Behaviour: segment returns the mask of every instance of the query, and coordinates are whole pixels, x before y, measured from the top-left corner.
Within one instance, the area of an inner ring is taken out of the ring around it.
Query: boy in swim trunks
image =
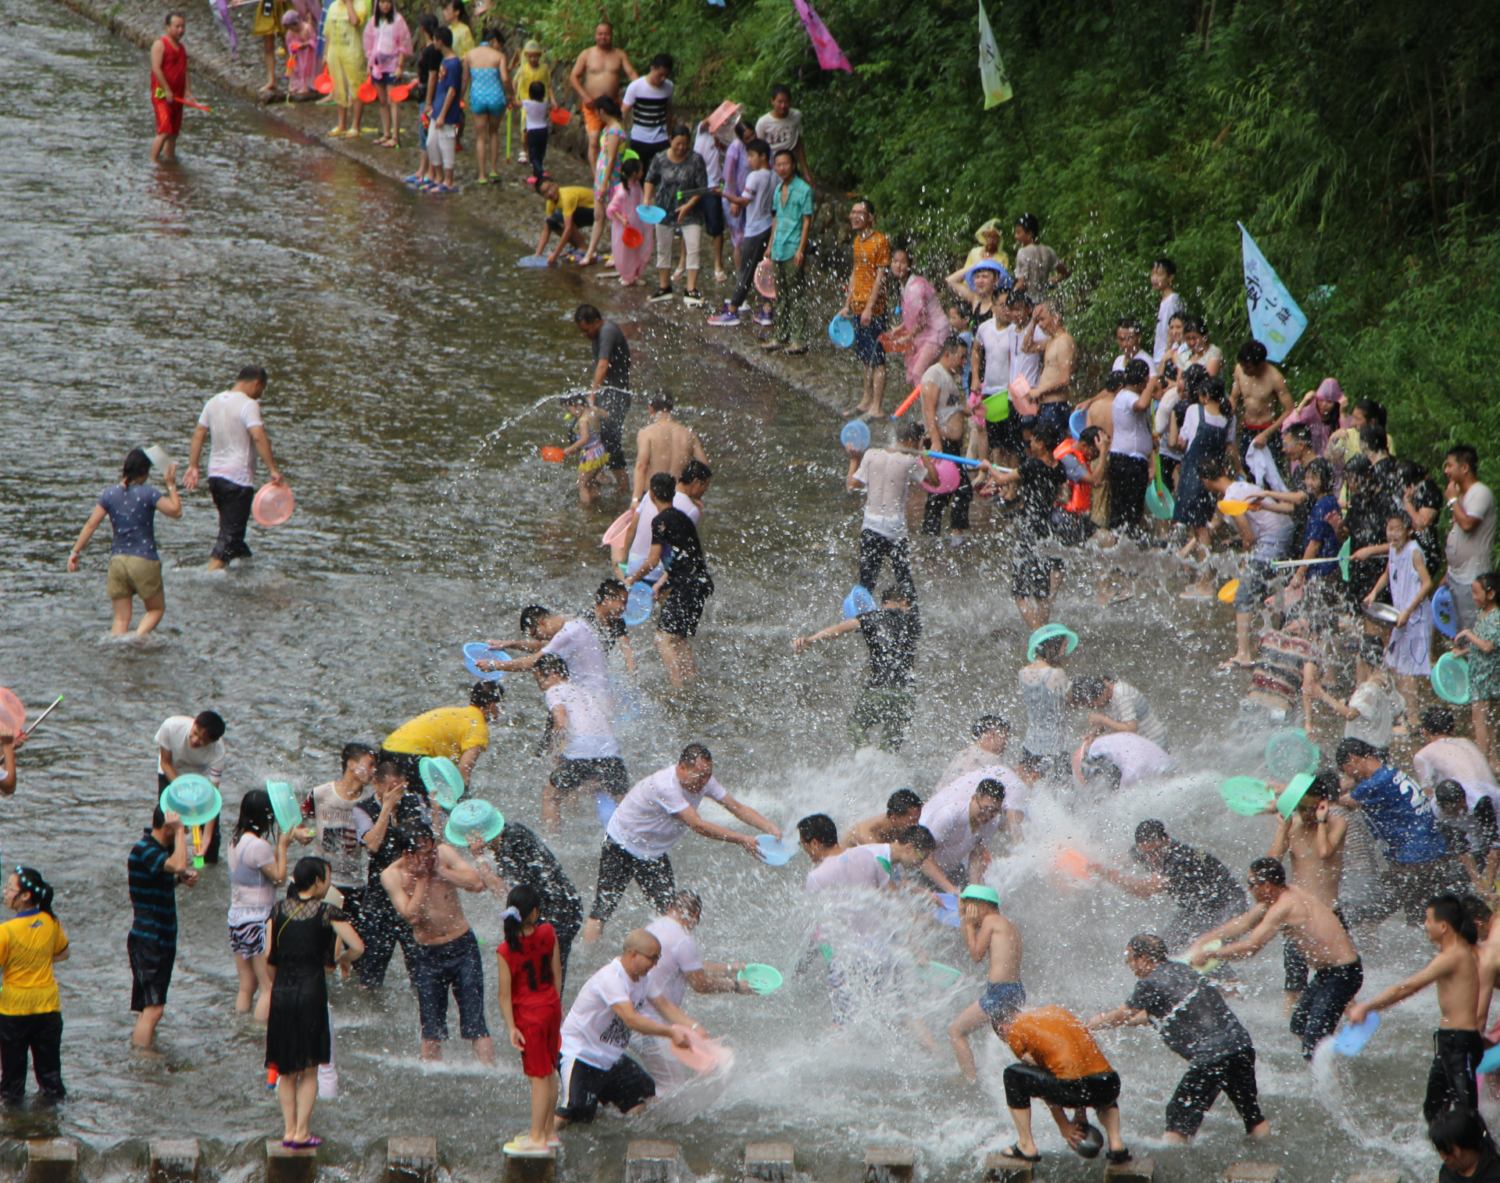
[[[580,455],[577,469],[580,503],[586,507],[599,496],[600,474],[607,460],[606,450],[599,430],[603,412],[590,405],[586,396],[579,392],[565,397],[562,401],[566,413],[574,418],[577,438],[574,443],[563,449],[564,455]]]
[[[988,958],[988,984],[976,1002],[970,1004],[950,1026],[949,1035],[961,1070],[971,1085],[979,1082],[969,1035],[1007,1013],[1019,1010],[1025,1003],[1025,990],[1019,978],[1023,941],[1014,924],[999,911],[999,894],[988,886],[970,885],[960,895],[961,931],[972,960],[977,963]]]

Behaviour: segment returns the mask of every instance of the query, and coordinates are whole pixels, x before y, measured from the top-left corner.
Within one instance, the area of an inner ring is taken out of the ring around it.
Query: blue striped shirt
[[[177,918],[175,901],[176,873],[164,870],[171,852],[156,840],[151,830],[147,828],[142,838],[132,849],[127,861],[129,891],[134,912],[131,933],[138,937],[155,941],[164,946],[175,946],[177,935]]]

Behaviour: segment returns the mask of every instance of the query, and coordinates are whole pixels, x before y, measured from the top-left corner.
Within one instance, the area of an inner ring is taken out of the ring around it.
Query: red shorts
[[[180,133],[183,119],[183,104],[153,97],[152,103],[156,119],[156,130],[158,135],[176,135]]]
[[[524,1038],[525,1046],[522,1052],[523,1073],[529,1077],[547,1077],[556,1073],[560,1055],[560,1029],[562,1021],[561,1004],[550,1007],[514,1011],[514,1016],[517,1028]]]

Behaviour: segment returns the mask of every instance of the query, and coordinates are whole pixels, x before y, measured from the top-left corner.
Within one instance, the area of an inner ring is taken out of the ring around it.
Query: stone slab
[[[283,1146],[281,1139],[267,1139],[265,1145],[267,1157],[265,1177],[266,1183],[315,1183],[318,1169],[317,1148],[295,1150]]]
[[[1103,1176],[1106,1183],[1154,1183],[1154,1162],[1148,1157],[1137,1157],[1125,1163],[1105,1165]]]
[[[627,1145],[625,1167],[625,1183],[684,1183],[694,1177],[684,1161],[679,1144],[672,1142],[642,1139],[630,1141]]]
[[[909,1147],[876,1146],[867,1148],[864,1156],[866,1183],[910,1183],[913,1177],[915,1165],[915,1151]]]
[[[786,1142],[748,1144],[745,1149],[744,1166],[744,1177],[748,1180],[756,1180],[762,1183],[793,1183],[795,1172],[794,1162],[795,1152],[793,1144]]]
[[[76,1143],[68,1139],[43,1139],[28,1141],[28,1161],[24,1183],[78,1183],[78,1148]]]
[[[148,1148],[150,1183],[196,1183],[199,1176],[200,1162],[200,1149],[197,1139],[158,1139],[150,1141]]]
[[[1281,1174],[1279,1166],[1273,1164],[1250,1162],[1239,1162],[1226,1167],[1221,1176],[1222,1183],[1281,1183]]]
[[[983,1177],[986,1183],[1033,1183],[1034,1178],[1035,1164],[997,1152],[987,1155],[983,1161]]]

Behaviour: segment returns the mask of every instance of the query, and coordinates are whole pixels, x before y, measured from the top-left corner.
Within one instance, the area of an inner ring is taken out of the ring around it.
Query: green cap
[[[959,899],[975,899],[990,903],[998,907],[1000,903],[1000,898],[997,891],[990,887],[982,885],[971,885],[964,888],[960,895]]]

